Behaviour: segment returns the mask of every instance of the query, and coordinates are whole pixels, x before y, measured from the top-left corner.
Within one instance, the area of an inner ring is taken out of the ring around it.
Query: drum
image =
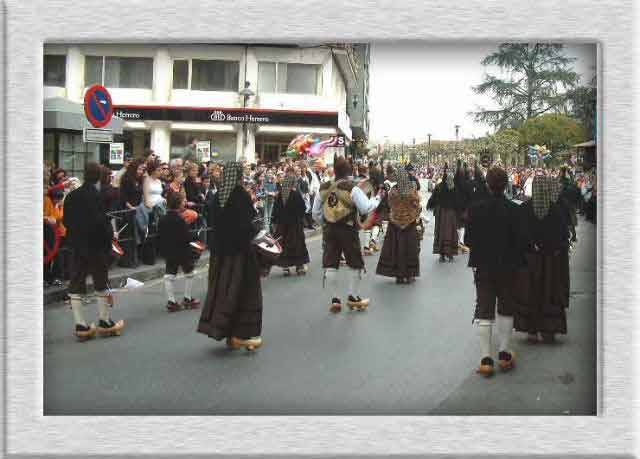
[[[264,269],[269,268],[276,263],[283,250],[278,240],[273,238],[274,237],[265,230],[261,230],[253,239],[252,244],[255,249],[259,264]]]

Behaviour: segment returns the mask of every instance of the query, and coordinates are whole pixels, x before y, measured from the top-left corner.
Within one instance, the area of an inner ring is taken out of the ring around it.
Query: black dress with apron
[[[286,203],[283,203],[283,197],[281,193],[275,202],[272,214],[272,222],[275,227],[274,236],[280,240],[283,250],[276,264],[281,267],[300,266],[307,264],[310,260],[305,238],[304,229],[305,203],[301,194],[297,191],[291,191],[289,195]]]
[[[198,324],[197,331],[217,340],[233,337],[245,339],[261,335],[263,304],[260,277],[260,271],[251,242],[256,233],[253,222],[256,213],[249,195],[241,186],[237,186],[231,194],[224,209],[218,205],[218,193],[214,198],[211,209],[215,214],[211,220],[214,224],[216,258],[207,293],[206,301]]]

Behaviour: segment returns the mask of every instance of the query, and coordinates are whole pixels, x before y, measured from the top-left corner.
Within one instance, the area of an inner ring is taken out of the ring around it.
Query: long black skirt
[[[388,277],[400,277],[404,278],[413,277],[417,277],[420,275],[419,262],[419,256],[420,248],[415,223],[403,229],[392,223],[389,223],[376,271],[377,274]]]
[[[254,253],[250,251],[230,256],[216,256],[214,264],[210,266],[210,281],[205,304],[198,324],[197,331],[217,340],[221,340],[231,336],[245,339],[261,335],[263,301],[261,288],[259,267]]]
[[[433,254],[452,256],[458,255],[459,244],[458,244],[457,221],[457,214],[455,209],[437,207],[434,213],[435,220],[433,250]]]
[[[555,256],[534,254],[527,254],[527,266],[517,272],[513,290],[515,303],[514,313],[514,328],[518,331],[530,333],[545,332],[567,334],[566,309],[569,305],[569,292],[570,288],[568,252],[566,251]]]
[[[283,252],[278,258],[276,265],[284,268],[294,266],[301,266],[307,264],[310,260],[305,238],[303,224],[303,220],[297,222],[292,224],[278,224],[275,236],[280,239],[281,244],[283,248]]]

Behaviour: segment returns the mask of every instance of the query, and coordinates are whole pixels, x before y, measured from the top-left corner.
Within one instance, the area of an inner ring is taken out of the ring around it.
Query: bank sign
[[[114,115],[126,121],[153,121],[237,123],[284,125],[338,127],[338,112],[333,112],[275,110],[268,110],[244,108],[235,109],[217,108],[185,107],[130,106],[114,105]]]

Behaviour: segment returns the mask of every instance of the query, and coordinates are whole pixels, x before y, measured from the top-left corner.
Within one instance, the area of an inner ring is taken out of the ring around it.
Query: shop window
[[[262,92],[298,94],[310,94],[315,95],[320,94],[322,81],[321,76],[321,66],[313,64],[280,63],[266,62],[259,62],[259,85],[258,90]]]
[[[44,55],[43,75],[44,85],[47,86],[64,87],[66,82],[66,55]]]
[[[199,60],[193,59],[192,63],[191,90],[214,91],[237,91],[239,84],[239,62],[235,61],[209,60]]]
[[[189,60],[173,60],[173,89],[188,89],[189,75]]]
[[[102,84],[107,87],[118,88],[129,88],[152,89],[153,83],[153,58],[125,57],[117,57],[85,56],[85,86],[89,86],[93,84]]]

